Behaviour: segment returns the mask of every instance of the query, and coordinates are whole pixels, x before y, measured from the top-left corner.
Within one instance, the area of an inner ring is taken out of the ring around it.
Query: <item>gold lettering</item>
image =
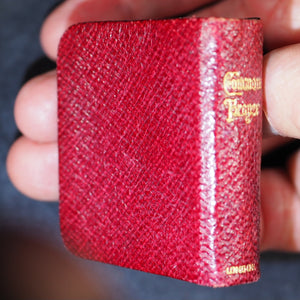
[[[250,124],[253,118],[258,116],[260,112],[260,104],[255,103],[253,104],[246,104],[238,103],[238,99],[232,99],[228,98],[224,100],[224,104],[228,109],[227,122],[229,123],[233,122],[236,118],[244,118],[245,122],[248,124]]]
[[[244,92],[261,90],[262,88],[262,80],[261,78],[253,77],[254,78],[241,77],[241,76],[240,72],[234,72],[227,72],[225,75],[223,80],[224,90],[228,97],[229,96],[239,96],[243,95]]]
[[[235,71],[231,71],[226,73],[224,77],[223,82],[224,91],[227,96],[223,103],[226,108],[228,108],[227,121],[229,123],[233,122],[236,118],[243,118],[246,124],[250,124],[252,122],[253,118],[259,116],[260,112],[261,104],[257,103],[248,104],[244,103],[240,100],[240,96],[244,95],[244,92],[262,90],[262,79],[255,77],[242,77],[241,72]]]
[[[256,271],[256,267],[255,264],[246,264],[248,265],[235,266],[227,267],[226,270],[225,269],[227,275],[242,274],[250,272]]]

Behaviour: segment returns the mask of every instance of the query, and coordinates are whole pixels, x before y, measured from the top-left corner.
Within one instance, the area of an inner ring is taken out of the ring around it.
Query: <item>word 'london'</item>
[[[243,103],[239,103],[237,96],[243,96],[244,92],[253,91],[257,91],[262,89],[262,78],[251,78],[241,77],[240,72],[227,72],[224,77],[223,82],[224,90],[228,98],[225,99],[223,103],[228,109],[227,123],[233,122],[237,118],[243,118],[247,124],[251,123],[252,119],[258,116],[260,112],[260,104],[258,103],[247,104]]]
[[[226,270],[226,274],[228,275],[241,274],[249,272],[256,271],[256,267],[255,264],[246,264],[248,265],[235,266],[227,267]]]

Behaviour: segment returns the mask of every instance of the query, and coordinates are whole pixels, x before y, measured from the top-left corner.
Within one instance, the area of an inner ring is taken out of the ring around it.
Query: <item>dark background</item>
[[[228,288],[216,289],[203,287],[173,279],[79,259],[71,255],[65,250],[60,237],[58,218],[58,203],[42,203],[28,199],[15,190],[9,181],[5,169],[5,162],[8,149],[19,134],[16,128],[13,117],[13,108],[15,97],[22,84],[35,75],[56,66],[45,58],[39,44],[39,32],[42,22],[58,1],[52,0],[0,0],[0,189],[0,299],[146,299],[286,299],[300,299],[300,256],[293,254],[283,254],[267,253],[262,255],[261,263],[262,277],[258,283]],[[275,157],[270,157],[265,162],[270,165]]]

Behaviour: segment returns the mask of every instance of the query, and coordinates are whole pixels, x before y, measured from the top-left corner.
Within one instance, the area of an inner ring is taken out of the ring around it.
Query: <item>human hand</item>
[[[268,119],[277,132],[286,137],[300,138],[300,124],[298,117],[300,106],[297,102],[298,86],[297,82],[300,75],[300,43],[300,15],[297,19],[297,14],[300,1],[260,0],[226,0],[222,1],[204,0],[161,0],[146,1],[140,0],[68,0],[62,4],[47,18],[42,29],[41,36],[42,44],[47,55],[52,59],[56,59],[56,51],[60,37],[69,25],[84,21],[123,19],[139,19],[167,17],[175,15],[187,14],[192,11],[197,16],[248,17],[260,16],[264,22],[265,48],[268,52],[264,59],[264,75],[265,89],[264,108]],[[15,106],[15,118],[18,126],[24,136],[17,140],[10,150],[7,161],[7,167],[9,175],[12,181],[20,191],[32,198],[43,200],[58,200],[58,178],[57,115],[56,74],[54,70],[28,82],[20,91]],[[290,251],[300,251],[300,245],[300,158],[297,152],[290,160],[287,174],[275,169],[262,171],[261,193],[262,209],[262,249],[274,249]],[[264,139],[263,144],[264,151],[268,151],[283,142],[280,137]]]

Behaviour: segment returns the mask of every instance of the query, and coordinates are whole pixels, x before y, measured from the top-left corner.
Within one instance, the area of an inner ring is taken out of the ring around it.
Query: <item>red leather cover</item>
[[[171,277],[207,286],[226,286],[255,281],[259,279],[259,188],[260,184],[262,71],[262,23],[256,19],[243,20],[186,18],[170,20],[86,23],[73,26],[64,34],[59,47],[58,66],[58,92],[60,209],[61,232],[66,246],[74,253],[85,258]]]

